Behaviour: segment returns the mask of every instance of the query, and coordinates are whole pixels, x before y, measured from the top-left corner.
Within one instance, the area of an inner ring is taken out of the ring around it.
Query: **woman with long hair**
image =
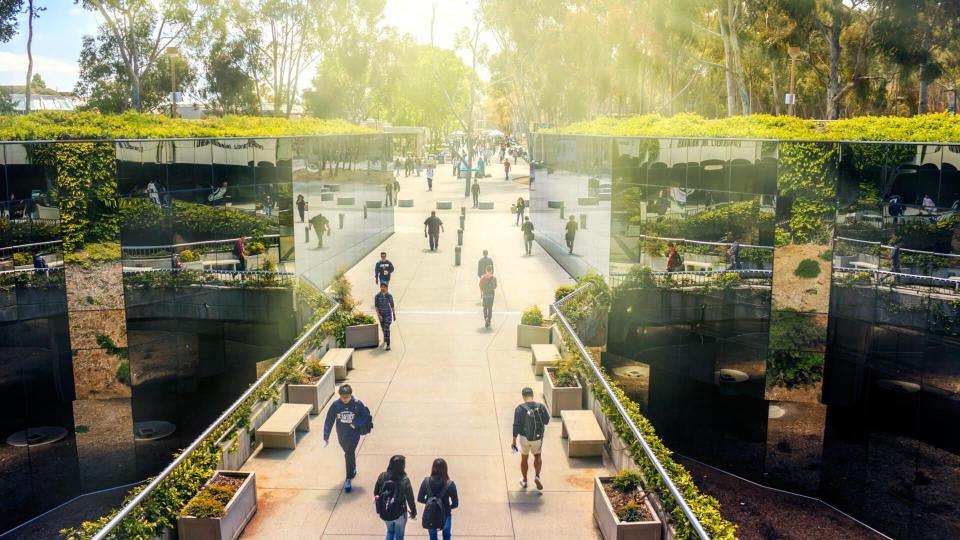
[[[405,455],[394,455],[390,460],[386,471],[380,474],[376,482],[374,490],[376,510],[386,526],[386,540],[403,540],[408,514],[411,519],[415,519],[417,515],[416,505],[410,481],[405,471]]]
[[[438,530],[442,530],[443,540],[451,540],[451,524],[452,509],[457,508],[459,503],[456,485],[449,477],[447,463],[443,458],[436,458],[432,466],[431,475],[423,479],[419,491],[417,500],[425,505],[423,516],[423,527],[428,530],[430,540],[438,540]]]

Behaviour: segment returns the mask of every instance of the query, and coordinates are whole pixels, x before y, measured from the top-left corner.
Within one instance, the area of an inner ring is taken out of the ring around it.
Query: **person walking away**
[[[485,322],[485,328],[489,328],[491,324],[493,303],[495,299],[495,291],[498,285],[496,277],[493,274],[494,270],[492,265],[488,265],[484,274],[479,281],[479,285],[483,309],[483,314]]]
[[[477,273],[478,279],[482,277],[486,271],[487,268],[493,266],[493,262],[489,255],[487,250],[483,250],[483,256],[479,259],[477,269]]]
[[[567,245],[569,254],[572,254],[574,245],[575,237],[578,230],[578,224],[576,220],[575,216],[571,215],[568,221],[565,226],[566,231],[565,235],[566,245]]]
[[[740,245],[739,240],[734,240],[729,249],[728,250],[728,259],[729,263],[728,270],[741,270],[741,265],[739,257]]]
[[[389,284],[392,274],[395,270],[393,263],[387,259],[387,255],[386,252],[380,252],[380,260],[375,263],[375,281],[377,284],[384,283]]]
[[[509,181],[509,175],[511,166],[509,160],[510,159],[505,159],[503,163],[504,167],[505,181]]]
[[[672,243],[668,243],[667,263],[667,272],[675,272],[682,265],[682,261],[678,252],[674,244]]]
[[[420,157],[415,158],[415,164],[416,176],[419,177],[421,172],[422,166],[422,161]]]
[[[535,176],[535,165],[532,161],[529,165],[530,170],[529,175],[529,190],[532,191],[534,190]]]
[[[270,195],[269,194],[265,196],[263,205],[265,214],[268,216],[272,216],[274,204],[275,204]]]
[[[305,214],[307,207],[307,203],[303,195],[299,194],[296,201],[296,205],[300,220],[302,224],[305,220]]]
[[[442,531],[442,540],[450,540],[452,527],[452,510],[459,507],[459,501],[456,485],[449,477],[447,464],[443,458],[436,458],[433,463],[430,475],[422,480],[419,490],[417,500],[424,505],[422,520],[422,527],[427,529],[430,540],[438,540],[438,531]]]
[[[48,264],[42,256],[41,256],[39,251],[35,250],[31,253],[32,257],[32,261],[36,274],[41,274],[47,272],[49,268]]]
[[[238,267],[240,271],[246,271],[246,255],[247,255],[244,243],[245,237],[241,236],[235,241],[233,249],[233,253],[239,262]]]
[[[428,239],[430,251],[436,251],[438,247],[439,233],[444,230],[442,221],[436,216],[436,211],[431,211],[431,215],[424,221],[424,234]]]
[[[353,398],[352,389],[349,384],[342,384],[338,391],[339,399],[333,402],[328,410],[324,425],[323,433],[324,447],[328,446],[330,433],[335,422],[338,441],[344,452],[346,477],[344,484],[344,491],[350,493],[352,489],[352,480],[356,475],[356,449],[359,443],[361,436],[370,433],[373,427],[372,417],[368,408],[359,400]]]
[[[314,233],[317,237],[318,243],[318,248],[323,249],[323,242],[324,230],[329,237],[332,233],[329,223],[329,220],[322,214],[319,213],[312,218],[309,223],[314,231]]]
[[[375,296],[374,303],[375,310],[383,333],[385,350],[391,350],[390,330],[390,326],[393,321],[397,319],[396,314],[394,300],[392,296],[388,291],[388,282],[380,282],[380,292]]]
[[[403,540],[408,514],[410,519],[416,519],[417,515],[416,500],[414,496],[411,483],[405,471],[405,456],[395,455],[390,460],[386,471],[379,475],[374,488],[375,507],[379,516],[384,522],[386,526],[386,540]]]
[[[394,165],[394,175],[395,177],[399,177],[400,172],[401,162],[399,157],[398,156],[395,160]]]
[[[478,201],[480,190],[480,186],[475,178],[471,186],[471,190],[473,203],[473,208],[478,208]]]
[[[524,221],[524,214],[526,207],[526,201],[521,197],[519,197],[515,205],[516,216],[516,220],[515,225],[520,226]]]
[[[545,428],[550,420],[550,415],[545,405],[534,400],[534,392],[531,387],[526,387],[521,390],[523,402],[515,408],[513,423],[513,439],[511,448],[514,453],[521,452],[521,477],[520,486],[526,490],[528,483],[529,455],[534,454],[534,482],[538,490],[542,490],[543,486],[540,476],[542,465],[541,453]]]
[[[432,187],[434,175],[434,168],[430,166],[427,170],[426,175],[427,173],[427,179],[428,191],[432,191]]]
[[[394,186],[393,181],[388,181],[385,185],[385,206],[389,207],[393,204],[394,196]]]
[[[477,164],[478,173],[481,178],[485,177],[485,168],[486,162],[483,157],[480,157]]]
[[[399,181],[396,178],[393,183],[393,192],[394,202],[398,199],[401,185]]]
[[[521,231],[523,235],[525,247],[525,251],[527,255],[530,255],[532,251],[532,245],[535,237],[534,230],[534,226],[532,222],[530,222],[529,217],[526,217],[521,227]]]
[[[898,239],[894,241],[890,256],[891,271],[894,273],[900,273],[901,271],[900,261],[901,243]]]

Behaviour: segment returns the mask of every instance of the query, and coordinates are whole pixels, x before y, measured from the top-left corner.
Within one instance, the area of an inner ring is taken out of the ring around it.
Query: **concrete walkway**
[[[529,489],[520,489],[519,457],[509,451],[513,413],[523,386],[532,386],[541,402],[542,379],[532,374],[529,349],[516,349],[516,325],[524,308],[537,302],[545,312],[557,286],[573,282],[561,268],[536,245],[532,256],[524,256],[522,237],[509,212],[510,203],[527,194],[526,186],[503,181],[502,177],[481,180],[481,200],[494,200],[496,210],[472,210],[470,200],[463,198],[463,181],[450,178],[450,166],[441,167],[432,193],[426,193],[426,178],[401,178],[400,199],[415,199],[415,208],[396,209],[396,233],[348,274],[363,308],[369,310],[376,290],[372,267],[382,248],[397,267],[391,286],[399,311],[393,330],[393,350],[371,349],[357,351],[348,381],[356,394],[374,413],[375,428],[358,449],[358,475],[349,494],[342,492],[343,458],[334,434],[327,449],[322,448],[322,414],[312,420],[312,431],[301,435],[297,450],[260,450],[243,469],[257,471],[259,510],[244,532],[244,538],[382,539],[385,528],[374,511],[372,487],[394,453],[407,456],[407,471],[416,490],[435,457],[445,457],[460,495],[460,507],[453,512],[453,533],[456,538],[581,539],[600,538],[592,517],[592,478],[609,470],[600,458],[566,458],[558,417],[547,427],[544,451],[543,493],[534,489],[531,468]],[[483,249],[489,249],[500,279],[491,329],[484,329],[476,273],[476,263]],[[453,200],[453,211],[437,211],[446,228],[437,253],[428,252],[422,224],[437,200]],[[462,267],[453,266],[460,205],[468,207]],[[407,524],[407,537],[426,537],[418,520]]]

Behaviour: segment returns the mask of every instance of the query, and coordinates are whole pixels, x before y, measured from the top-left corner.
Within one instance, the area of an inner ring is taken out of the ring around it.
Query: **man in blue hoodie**
[[[372,429],[372,419],[369,409],[360,401],[352,397],[352,389],[349,384],[342,384],[339,389],[339,399],[331,404],[325,420],[323,434],[325,448],[329,443],[329,438],[332,427],[335,421],[338,440],[345,456],[346,479],[344,483],[344,491],[348,493],[352,490],[352,480],[356,475],[356,458],[355,453],[361,437]]]

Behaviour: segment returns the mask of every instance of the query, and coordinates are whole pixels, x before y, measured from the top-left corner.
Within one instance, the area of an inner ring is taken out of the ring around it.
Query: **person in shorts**
[[[538,490],[542,490],[543,486],[540,476],[542,465],[541,451],[545,426],[550,420],[550,415],[545,405],[534,400],[534,393],[531,387],[524,387],[522,391],[523,403],[517,406],[514,413],[512,451],[521,453],[521,462],[520,467],[522,476],[520,484],[523,489],[527,488],[528,461],[529,455],[533,453],[535,474],[534,481]]]

